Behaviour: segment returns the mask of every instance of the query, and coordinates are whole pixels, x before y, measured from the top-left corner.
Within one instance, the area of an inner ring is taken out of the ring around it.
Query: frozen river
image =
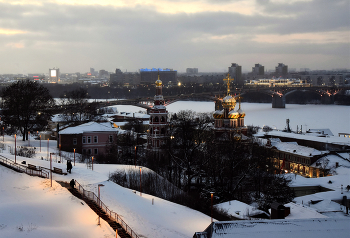
[[[241,103],[241,109],[246,112],[245,123],[247,125],[262,126],[267,125],[273,128],[280,129],[284,129],[286,125],[286,119],[290,119],[290,126],[292,130],[295,130],[302,125],[303,131],[307,129],[330,129],[336,137],[338,133],[343,132],[350,133],[350,106],[334,105],[314,105],[310,104],[306,105],[290,104],[286,104],[286,108],[282,109],[278,108],[272,108],[271,103]],[[167,106],[168,112],[173,113],[179,112],[181,110],[192,110],[198,112],[213,112],[215,109],[214,102],[186,101],[178,101]],[[117,107],[118,111],[137,112],[135,111],[145,110],[134,106],[125,106],[121,105]],[[238,105],[236,105],[236,109],[238,109]]]

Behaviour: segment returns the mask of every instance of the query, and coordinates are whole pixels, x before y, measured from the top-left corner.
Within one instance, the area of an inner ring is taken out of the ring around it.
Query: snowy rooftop
[[[322,152],[313,148],[299,145],[295,142],[290,142],[292,143],[286,142],[281,142],[271,141],[271,145],[275,147],[279,150],[282,151],[297,154],[295,155],[299,155],[307,157],[311,157],[313,156],[322,154]]]
[[[228,214],[234,217],[241,219],[246,219],[249,217],[261,214],[263,213],[269,216],[269,214],[245,203],[236,200],[232,200],[232,201],[222,203],[215,205],[215,207],[221,209],[225,210]]]
[[[348,238],[350,233],[349,219],[339,219],[319,218],[317,219],[307,219],[285,220],[250,220],[230,222],[217,222],[213,224],[212,234],[211,238],[231,238],[233,237],[238,238],[257,237],[261,238],[280,237],[286,238],[305,237],[310,237],[327,238],[335,236],[339,238]],[[203,238],[207,236],[197,236]]]
[[[84,132],[117,132],[121,130],[116,128],[109,122],[101,123],[94,122],[90,122],[78,126],[72,127],[67,128],[61,131],[60,130],[60,134],[80,134]]]
[[[334,136],[321,137],[316,135],[313,133],[300,134],[283,132],[284,131],[272,130],[274,131],[266,132],[260,132],[254,136],[258,137],[262,137],[266,135],[270,135],[275,136],[293,138],[303,140],[315,141],[325,143],[331,143],[350,146],[350,140],[349,138]]]
[[[323,218],[327,218],[327,216],[323,215],[316,210],[305,205],[301,204],[293,203],[292,202],[284,205],[287,207],[290,207],[290,214],[284,219],[304,219]]]

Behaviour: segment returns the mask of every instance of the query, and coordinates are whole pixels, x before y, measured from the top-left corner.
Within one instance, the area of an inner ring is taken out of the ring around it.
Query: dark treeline
[[[286,177],[279,175],[274,175],[273,167],[269,160],[271,151],[265,147],[259,145],[251,136],[247,137],[234,133],[223,134],[219,136],[214,135],[211,125],[212,120],[211,116],[204,114],[197,115],[190,111],[183,111],[172,116],[168,131],[170,139],[164,147],[155,151],[150,151],[140,144],[144,142],[141,138],[142,128],[138,134],[136,128],[131,132],[118,136],[114,143],[108,147],[109,153],[104,157],[99,158],[99,163],[114,163],[127,164],[148,167],[183,192],[180,197],[178,192],[174,193],[172,197],[168,195],[164,198],[190,207],[210,215],[210,200],[211,192],[214,192],[215,204],[236,199],[250,204],[255,202],[259,208],[266,211],[274,201],[284,203],[291,201],[294,195],[292,190],[288,187],[289,181]],[[116,181],[125,186],[125,180],[121,179],[122,175],[118,175]],[[159,196],[156,191],[149,189],[147,193]],[[132,189],[139,190],[138,186],[134,184]],[[142,183],[142,187],[147,190],[147,184]],[[159,187],[153,184],[148,187]],[[257,128],[249,128],[251,132]]]
[[[49,91],[53,98],[61,98],[66,96],[70,92],[82,88],[86,90],[87,94],[87,98],[94,99],[122,99],[151,98],[154,96],[155,88],[154,84],[142,85],[138,85],[126,87],[113,87],[107,86],[103,87],[97,85],[75,83],[73,84],[43,84]],[[194,94],[208,93],[213,95],[224,95],[226,92],[226,85],[223,83],[193,83],[181,84],[181,86],[175,85],[163,87],[163,95],[165,96],[189,95]],[[309,103],[318,104],[323,104],[322,96],[312,91],[297,91],[286,96],[286,103],[303,104]],[[264,88],[258,89],[253,88],[251,92],[244,93],[242,101],[245,102],[270,103],[272,102],[271,96],[263,92]],[[343,90],[333,96],[331,102],[343,105],[350,105],[350,95],[346,94],[346,90]]]

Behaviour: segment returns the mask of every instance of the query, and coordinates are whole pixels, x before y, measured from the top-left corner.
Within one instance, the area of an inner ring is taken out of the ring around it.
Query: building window
[[[92,154],[92,150],[90,149],[87,150],[89,156],[90,155]]]
[[[113,135],[109,135],[109,142],[112,143],[113,141]]]
[[[86,153],[86,149],[83,149],[82,152],[85,156]]]
[[[82,143],[85,144],[86,144],[86,137],[84,135],[82,138]]]
[[[91,143],[91,136],[88,136],[87,139],[87,143]]]
[[[98,136],[94,136],[94,143],[98,143]]]
[[[98,155],[98,148],[94,148],[94,155]]]
[[[73,138],[73,145],[77,145],[77,138]]]

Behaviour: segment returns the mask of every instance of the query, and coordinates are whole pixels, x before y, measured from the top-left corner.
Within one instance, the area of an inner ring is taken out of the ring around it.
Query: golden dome
[[[162,84],[162,82],[159,78],[159,73],[158,75],[158,80],[154,83],[156,83],[156,86],[161,86]]]
[[[222,102],[222,106],[225,108],[235,108],[236,102],[235,98],[230,95],[227,95],[229,96],[224,97]]]

